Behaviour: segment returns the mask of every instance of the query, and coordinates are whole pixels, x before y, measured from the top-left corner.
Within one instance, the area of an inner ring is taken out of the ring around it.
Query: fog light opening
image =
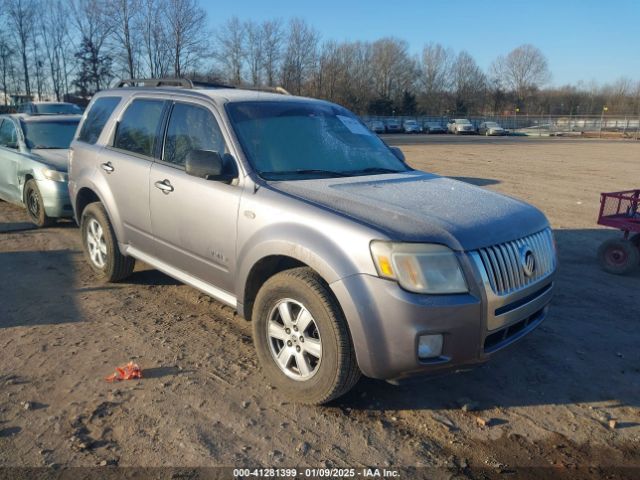
[[[419,336],[418,349],[418,357],[421,359],[430,359],[439,357],[442,353],[443,341],[443,335],[439,334],[433,335],[423,335]]]

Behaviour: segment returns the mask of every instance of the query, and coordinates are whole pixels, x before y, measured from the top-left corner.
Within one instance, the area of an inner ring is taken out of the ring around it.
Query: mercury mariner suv
[[[300,402],[322,404],[347,392],[361,375],[398,382],[414,375],[463,369],[482,362],[535,329],[547,315],[556,267],[555,245],[547,219],[539,210],[513,198],[410,168],[399,150],[388,146],[348,110],[328,102],[277,93],[200,85],[184,80],[128,80],[96,95],[85,113],[70,151],[69,191],[88,263],[102,279],[114,282],[131,275],[136,258],[230,306],[252,323],[256,355],[269,382]]]

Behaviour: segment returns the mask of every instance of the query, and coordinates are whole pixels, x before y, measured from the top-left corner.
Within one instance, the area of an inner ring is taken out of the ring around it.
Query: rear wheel
[[[627,274],[634,270],[640,262],[640,248],[630,240],[620,239],[611,239],[604,242],[600,247],[598,251],[598,257],[601,267],[606,271],[613,274]]]
[[[24,201],[30,220],[39,227],[45,227],[53,224],[54,220],[46,215],[43,200],[35,180],[31,179],[26,182],[24,192]]]
[[[335,300],[321,278],[312,270],[306,267],[284,271],[270,278],[259,291],[255,303],[253,316],[253,336],[257,354],[267,379],[286,394],[298,402],[310,404],[322,404],[338,397],[350,390],[357,381],[360,375],[346,322]]]
[[[91,267],[98,276],[109,282],[114,282],[124,279],[132,273],[135,266],[135,259],[124,255],[120,252],[115,234],[105,209],[99,201],[88,205],[83,211],[80,224],[82,235],[84,251]]]

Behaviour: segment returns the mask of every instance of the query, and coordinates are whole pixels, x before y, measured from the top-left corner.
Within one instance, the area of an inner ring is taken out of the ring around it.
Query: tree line
[[[411,55],[407,41],[389,37],[370,42],[339,42],[323,38],[311,24],[299,18],[244,21],[234,17],[211,28],[205,11],[197,0],[0,0],[0,83],[5,105],[13,94],[41,98],[87,100],[95,92],[105,88],[116,78],[177,77],[235,85],[282,86],[292,93],[327,99],[342,104],[360,114],[397,115],[456,115],[521,113],[563,115],[601,114],[605,107],[609,114],[640,115],[640,82],[623,77],[611,84],[583,83],[549,88],[551,76],[546,56],[534,45],[522,45],[497,57],[487,70],[483,70],[467,51],[456,52],[440,43],[426,43],[419,55]]]

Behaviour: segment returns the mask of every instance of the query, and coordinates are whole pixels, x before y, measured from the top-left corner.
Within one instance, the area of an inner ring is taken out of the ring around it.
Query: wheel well
[[[251,321],[253,306],[258,292],[262,285],[270,278],[280,272],[294,268],[301,267],[306,267],[307,265],[300,261],[290,257],[278,255],[274,255],[259,260],[252,268],[248,276],[245,287],[244,298],[244,315],[247,320]]]
[[[77,220],[79,223],[82,216],[83,210],[91,203],[100,201],[99,197],[91,189],[87,188],[83,188],[77,193],[76,204],[76,212]]]
[[[22,200],[26,205],[25,192],[26,183],[34,178],[32,174],[30,173],[25,175],[23,184],[22,189]]]

